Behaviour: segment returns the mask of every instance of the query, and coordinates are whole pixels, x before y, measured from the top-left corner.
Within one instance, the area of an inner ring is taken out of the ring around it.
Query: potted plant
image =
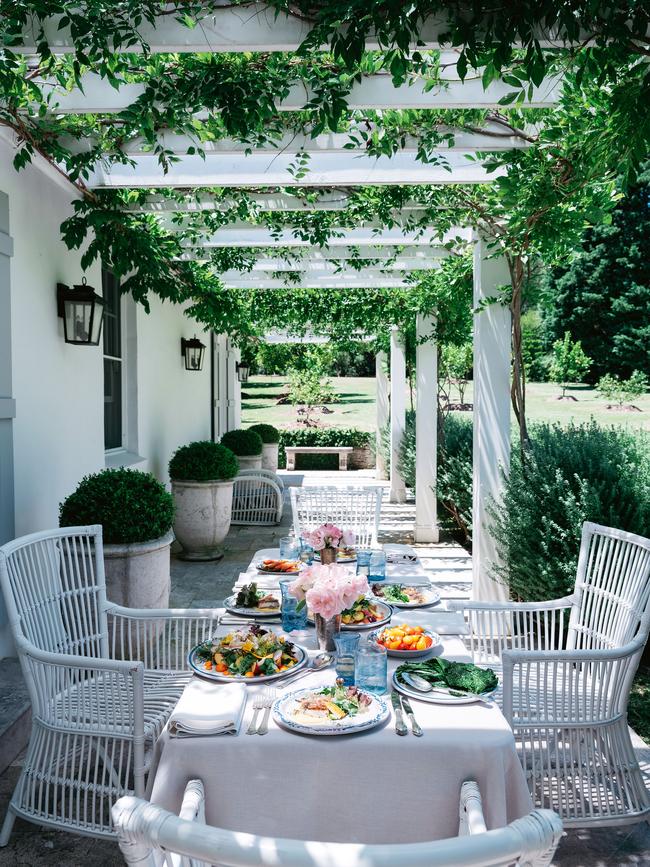
[[[107,597],[111,601],[124,606],[136,608],[164,608],[169,606],[170,578],[170,547],[173,537],[171,530],[174,514],[173,499],[162,484],[150,473],[127,469],[107,469],[83,478],[75,490],[60,505],[60,527],[102,524]]]
[[[220,546],[229,531],[231,519],[234,479],[240,469],[237,458],[229,448],[211,441],[197,441],[181,447],[173,455],[169,463],[169,473],[171,480],[176,514],[174,524],[175,535],[183,549],[181,557],[188,560],[214,560],[224,556]]]
[[[233,452],[237,457],[240,469],[260,469],[262,465],[262,459],[263,443],[259,434],[250,429],[235,429],[224,434],[221,439],[221,444],[225,446]]]
[[[280,434],[278,429],[269,424],[261,423],[251,426],[248,430],[256,432],[262,440],[263,445],[262,458],[262,468],[276,472],[278,469],[278,455]]]

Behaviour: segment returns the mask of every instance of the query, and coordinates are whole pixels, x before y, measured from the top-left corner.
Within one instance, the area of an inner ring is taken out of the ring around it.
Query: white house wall
[[[14,148],[10,142],[0,136],[0,189],[9,199],[9,233],[13,240],[13,254],[10,260],[12,396],[17,401],[13,423],[15,536],[58,526],[58,505],[85,475],[105,468],[102,346],[84,347],[65,344],[62,320],[57,316],[56,283],[77,284],[83,276],[79,251],[68,251],[60,236],[60,223],[72,213],[73,189],[53,177],[50,170],[30,166],[17,173],[13,167]],[[129,299],[131,315],[127,347],[137,373],[129,385],[136,410],[129,419],[129,449],[133,442],[142,461],[131,465],[150,471],[166,483],[168,457],[178,445],[210,436],[210,355],[207,349],[202,372],[186,372],[180,349],[181,338],[196,335],[209,346],[208,336],[182,315],[181,308],[152,299],[150,315]],[[11,652],[3,605],[0,600],[0,658]],[[98,262],[85,272],[88,283],[101,292],[101,268]],[[113,457],[112,464],[120,465],[119,456]]]

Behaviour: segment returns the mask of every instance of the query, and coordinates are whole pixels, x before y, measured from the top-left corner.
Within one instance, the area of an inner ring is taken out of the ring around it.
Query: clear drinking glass
[[[289,586],[294,579],[292,578],[280,579],[279,584],[281,592],[281,617],[282,627],[284,631],[289,632],[296,630],[303,630],[307,628],[307,605],[303,606],[301,610],[297,611],[298,599],[289,593]]]
[[[280,554],[280,559],[289,559],[291,560],[298,559],[300,555],[300,542],[292,536],[281,537],[279,542]]]
[[[376,550],[371,552],[369,568],[369,581],[381,581],[385,580],[386,574],[386,555],[384,551]]]
[[[302,538],[298,541],[300,541],[300,560],[308,565],[311,565],[314,559],[314,550],[312,546],[306,542]]]
[[[357,550],[357,564],[356,568],[357,574],[368,576],[370,571],[371,552],[367,550]]]
[[[359,644],[355,657],[355,685],[361,690],[378,695],[384,694],[387,690],[387,650],[372,639],[367,638]]]
[[[334,637],[336,649],[336,672],[337,678],[341,678],[345,686],[352,686],[355,682],[355,654],[360,638],[359,633],[349,632],[341,632]]]

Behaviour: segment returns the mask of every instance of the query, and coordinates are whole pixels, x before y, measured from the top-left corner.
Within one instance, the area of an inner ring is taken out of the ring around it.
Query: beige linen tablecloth
[[[254,712],[250,695],[239,735],[177,739],[164,732],[157,745],[149,786],[150,800],[177,814],[187,780],[200,777],[206,789],[206,822],[233,830],[262,835],[343,842],[392,843],[423,841],[456,836],[458,829],[458,799],[462,781],[476,779],[482,792],[488,829],[502,826],[530,811],[532,805],[511,732],[498,707],[480,704],[452,707],[412,701],[416,716],[424,731],[422,738],[396,736],[393,713],[386,726],[353,736],[309,737],[281,729],[271,720],[267,736],[248,736],[244,733]],[[334,670],[314,674],[286,687],[287,691],[334,682]],[[467,659],[461,639],[447,636],[440,651],[448,658]],[[313,634],[292,633],[295,641],[315,648]],[[220,685],[214,684],[214,702],[218,707]],[[389,660],[389,678],[397,663]],[[251,695],[261,687],[249,686]]]

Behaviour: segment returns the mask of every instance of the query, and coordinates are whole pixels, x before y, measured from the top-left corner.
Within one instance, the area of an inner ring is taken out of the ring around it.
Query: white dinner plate
[[[278,672],[271,675],[261,675],[253,677],[246,677],[242,675],[231,676],[216,672],[214,669],[208,671],[204,667],[204,661],[196,657],[196,653],[200,645],[198,645],[191,650],[188,656],[188,663],[192,670],[200,676],[213,681],[230,683],[233,682],[239,682],[250,684],[282,679],[291,675],[306,665],[308,657],[306,651],[300,645],[294,644],[294,651],[298,660],[295,665],[283,672]]]
[[[412,585],[407,581],[402,582],[388,582],[380,585],[376,583],[373,586],[373,595],[377,595],[377,598],[384,602],[383,597],[374,593],[375,586],[379,589],[388,586],[395,586],[399,584],[403,587],[412,587],[418,590],[424,598],[423,601],[409,601],[409,602],[386,600],[391,606],[399,608],[416,608],[430,606],[439,603],[441,598],[437,592],[429,588],[416,585]]]
[[[405,683],[401,683],[397,678],[397,672],[395,671],[392,677],[392,686],[399,692],[407,696],[427,703],[451,705],[464,705],[473,704],[485,700],[490,701],[491,696],[498,688],[498,686],[493,690],[483,693],[479,697],[460,695],[457,696],[440,692],[430,692],[426,693],[415,689]]]
[[[281,605],[279,600],[277,600],[277,608],[271,609],[264,609],[244,607],[236,605],[236,599],[238,594],[234,594],[224,600],[224,606],[228,612],[247,618],[256,618],[277,617],[281,611]]]
[[[297,577],[300,571],[300,561],[292,561],[296,563],[296,569],[292,571],[287,571],[265,568],[261,561],[255,564],[255,568],[259,574],[276,576],[279,577]]]
[[[315,692],[318,688],[298,690],[282,696],[275,701],[272,711],[275,722],[280,725],[290,730],[305,734],[317,736],[332,736],[359,733],[380,725],[390,716],[390,711],[387,703],[382,697],[371,696],[371,703],[365,711],[351,718],[345,718],[341,720],[318,720],[308,724],[295,720],[292,715],[299,699],[306,694]]]

